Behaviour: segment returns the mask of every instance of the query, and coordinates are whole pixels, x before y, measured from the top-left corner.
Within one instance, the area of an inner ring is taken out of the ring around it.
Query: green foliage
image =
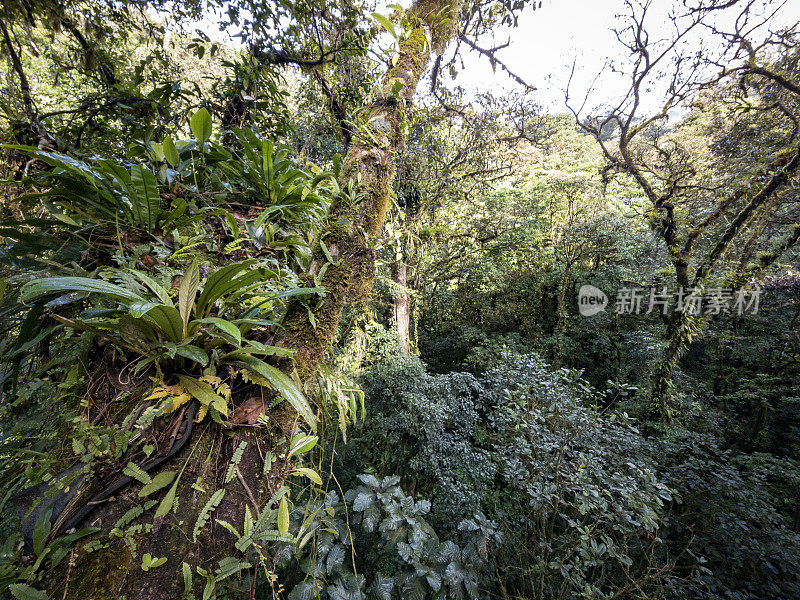
[[[29,147],[13,146],[14,149],[27,151],[31,156],[53,167],[37,178],[37,184],[49,187],[47,191],[25,195],[20,200],[39,199],[47,206],[52,201],[51,210],[52,216],[70,225],[92,225],[121,226],[127,229],[138,229],[151,234],[167,228],[183,215],[186,210],[186,203],[177,201],[172,208],[162,197],[155,174],[148,168],[136,164],[128,168],[110,160],[100,160],[90,163],[62,154],[44,151]]]
[[[795,566],[800,558],[800,536],[796,529],[796,512],[782,513],[781,491],[771,491],[765,482],[785,478],[790,473],[797,473],[797,460],[764,461],[723,450],[714,435],[676,431],[655,443],[649,450],[657,461],[665,482],[676,490],[677,500],[666,515],[662,536],[674,556],[687,549],[687,558],[681,562],[670,587],[670,597],[708,599],[726,597],[742,600],[754,600],[762,598],[795,598],[800,592],[800,579]]]
[[[424,517],[430,509],[430,502],[416,501],[401,491],[399,477],[378,478],[367,473],[359,476],[360,485],[345,492],[344,502],[334,490],[292,513],[292,519],[299,524],[298,547],[286,545],[278,555],[288,578],[296,581],[287,597],[293,600],[316,598],[335,600],[342,598],[476,598],[478,594],[478,577],[486,562],[489,549],[501,539],[495,525],[479,513],[472,519],[462,521],[457,532],[461,545],[451,541],[442,541]]]
[[[226,490],[224,489],[219,489],[214,492],[201,510],[195,524],[192,536],[195,542],[198,536],[209,520],[212,512],[216,509],[224,497]]]
[[[480,520],[458,525],[464,517],[479,510],[491,515],[503,532],[503,545],[491,557],[493,576],[502,579],[504,587],[523,597],[569,597],[590,590],[595,597],[612,596],[633,580],[644,589],[657,589],[660,583],[650,570],[659,566],[659,515],[672,495],[657,476],[656,465],[645,456],[646,441],[625,416],[601,416],[593,406],[598,396],[587,383],[570,370],[553,370],[536,355],[516,356],[508,354],[479,380],[467,374],[427,375],[416,359],[403,359],[375,366],[363,380],[370,411],[363,429],[348,447],[344,467],[364,461],[380,472],[395,470],[414,483],[418,492],[432,499],[432,521],[447,532],[464,527],[480,529]],[[362,512],[366,529],[377,527],[377,513]],[[354,499],[354,512],[371,498],[368,489]]]

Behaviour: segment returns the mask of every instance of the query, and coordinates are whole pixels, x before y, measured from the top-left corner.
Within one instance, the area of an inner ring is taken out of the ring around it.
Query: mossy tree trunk
[[[265,475],[264,456],[270,450],[279,455],[278,440],[290,436],[298,417],[284,404],[270,414],[271,427],[224,430],[214,423],[196,426],[191,438],[180,452],[157,468],[183,472],[177,488],[178,508],[168,516],[153,520],[153,507],[129,524],[142,528],[120,538],[111,530],[128,511],[144,503],[137,493],[142,486],[130,485],[93,513],[81,526],[97,526],[101,531],[93,538],[105,546],[88,554],[80,543],[47,582],[51,598],[152,600],[181,598],[185,596],[182,563],[187,563],[194,575],[194,595],[202,598],[204,582],[196,573],[199,566],[212,573],[222,556],[246,557],[234,548],[235,537],[215,522],[221,518],[241,531],[246,505],[255,514],[287,478],[290,466],[279,459]],[[298,350],[294,365],[302,383],[310,382],[333,341],[344,306],[368,295],[374,276],[374,241],[379,234],[390,205],[390,193],[395,173],[394,156],[404,143],[403,122],[418,83],[427,66],[433,48],[442,48],[454,33],[460,2],[449,0],[418,0],[409,12],[411,28],[399,45],[399,55],[383,78],[382,95],[368,108],[364,127],[355,132],[341,169],[340,184],[344,190],[353,182],[353,194],[341,194],[332,205],[324,241],[332,260],[321,283],[326,290],[325,302],[315,312],[312,325],[307,308],[299,302],[290,306],[278,344]],[[206,526],[195,536],[198,515],[215,491],[225,489],[225,494]],[[225,481],[231,457],[242,441],[248,442],[235,476]],[[168,562],[148,570],[141,568],[144,553]],[[242,597],[250,597],[252,589],[242,589]],[[327,260],[320,246],[318,261]]]
[[[364,119],[365,125],[353,133],[353,139],[342,168],[340,183],[344,189],[351,181],[355,182],[356,196],[342,194],[335,201],[330,212],[330,228],[324,240],[334,263],[328,266],[323,284],[327,292],[324,306],[315,314],[315,326],[310,325],[306,308],[296,304],[286,317],[284,344],[298,350],[296,361],[301,380],[308,380],[322,360],[335,333],[344,306],[369,294],[374,278],[374,240],[379,235],[391,203],[390,195],[395,175],[395,155],[404,144],[403,124],[407,108],[411,103],[420,78],[427,67],[433,47],[441,48],[453,33],[459,3],[452,0],[425,0],[416,2],[409,13],[413,27],[400,45],[397,60],[384,76],[381,96],[372,104]]]

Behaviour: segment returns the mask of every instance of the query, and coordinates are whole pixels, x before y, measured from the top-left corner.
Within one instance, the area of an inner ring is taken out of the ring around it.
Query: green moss
[[[119,591],[128,572],[134,568],[131,554],[129,550],[121,539],[113,539],[108,547],[89,553],[80,550],[76,566],[70,574],[68,584],[66,578],[53,585],[49,596],[56,598],[79,598],[83,600],[118,600],[120,596]],[[66,594],[64,589],[67,585]]]

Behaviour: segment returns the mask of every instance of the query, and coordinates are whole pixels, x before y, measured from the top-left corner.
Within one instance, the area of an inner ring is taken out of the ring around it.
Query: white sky
[[[620,27],[619,13],[625,10],[623,0],[545,0],[542,8],[523,14],[518,29],[494,35],[498,45],[510,39],[510,46],[496,54],[513,71],[538,90],[533,95],[542,106],[558,111],[564,110],[564,93],[574,60],[577,64],[571,88],[571,98],[582,99],[595,78],[601,71],[609,57],[620,57],[623,50],[611,28]],[[512,89],[516,84],[498,70],[493,73],[488,60],[471,51],[465,63],[466,68],[458,80],[465,88],[477,90],[491,88],[495,90]],[[652,38],[670,36],[670,21],[666,18],[670,9],[681,6],[680,0],[654,0],[646,24]],[[596,85],[587,109],[593,105],[608,102],[622,94],[627,88],[627,81],[608,73]],[[786,0],[774,22],[782,25],[800,23],[800,0]],[[646,109],[657,108],[660,99],[654,89],[644,103]],[[730,23],[731,19],[721,18],[721,24]]]

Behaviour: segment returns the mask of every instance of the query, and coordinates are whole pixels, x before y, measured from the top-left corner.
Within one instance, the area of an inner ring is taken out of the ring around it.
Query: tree
[[[767,219],[791,209],[791,184],[800,166],[800,151],[798,147],[797,74],[793,61],[774,56],[771,50],[792,46],[795,33],[770,30],[771,10],[758,13],[752,3],[696,3],[669,14],[675,29],[671,38],[656,41],[646,29],[651,4],[628,2],[628,24],[617,36],[631,56],[626,75],[631,85],[622,100],[599,116],[583,118],[581,106],[572,108],[578,123],[597,140],[607,160],[605,175],[620,173],[633,179],[651,204],[646,216],[651,229],[663,242],[676,287],[687,291],[717,284],[742,284],[759,275],[799,239],[796,227],[760,229],[750,243],[744,241],[744,226],[759,215]],[[685,311],[674,311],[665,319],[664,352],[653,369],[650,415],[659,419],[671,419],[672,374],[680,358],[705,321]],[[717,118],[736,122],[725,137],[741,140],[733,144],[718,140],[727,150],[719,153],[720,146],[700,149],[684,136],[690,122],[719,110]],[[752,247],[760,236],[759,245],[769,248],[758,260],[740,269],[720,262],[729,250],[740,244]],[[700,102],[681,126],[672,131],[662,129],[671,112],[706,89],[718,102]],[[660,77],[666,81],[666,99],[656,114],[641,116],[643,97]],[[702,31],[720,45],[692,55],[686,51],[686,40]],[[715,22],[719,11],[735,10],[735,26],[727,30]],[[740,128],[745,123],[757,124],[753,140],[743,140],[750,130]],[[604,133],[612,126],[618,131],[612,140]],[[707,151],[717,164],[706,161]]]

